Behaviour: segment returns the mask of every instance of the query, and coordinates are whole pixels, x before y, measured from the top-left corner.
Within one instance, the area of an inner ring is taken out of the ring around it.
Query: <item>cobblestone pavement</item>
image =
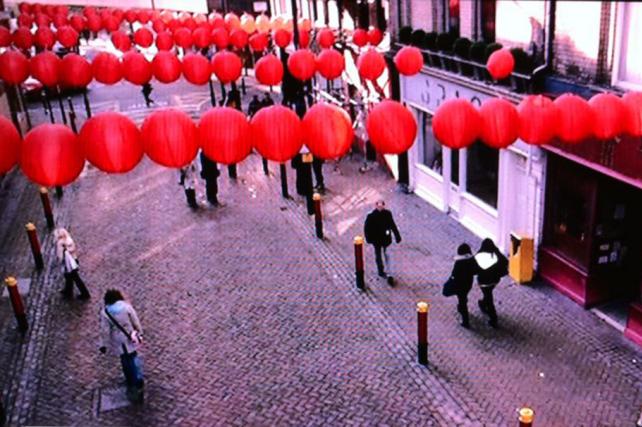
[[[144,161],[132,172],[123,176],[107,175],[89,167],[54,205],[58,224],[69,227],[80,248],[82,272],[94,297],[89,303],[62,301],[57,292],[62,282],[34,187],[16,173],[4,181],[0,197],[0,271],[33,279],[26,301],[32,328],[23,339],[17,333],[6,298],[0,306],[0,364],[10,367],[0,375],[3,396],[13,425],[507,425],[516,423],[516,408],[528,404],[536,410],[536,425],[633,426],[641,407],[641,352],[611,327],[546,286],[501,284],[496,293],[501,329],[489,329],[476,306],[478,288],[471,295],[472,331],[459,327],[454,300],[441,297],[440,285],[448,275],[456,246],[463,240],[477,246],[480,241],[456,222],[414,196],[401,194],[382,167],[360,174],[361,157],[326,164],[325,240],[318,240],[302,199],[282,200],[278,176],[264,176],[255,155],[239,165],[239,180],[233,183],[225,173],[220,177],[222,208],[189,211],[174,172]],[[116,394],[121,375],[117,359],[97,352],[98,320],[102,295],[108,287],[124,288],[138,310],[145,329],[144,357],[147,385],[145,405],[108,410],[107,397]],[[361,233],[364,216],[382,196],[394,212],[404,240],[394,250],[398,283],[393,289],[377,276],[370,247],[366,249],[367,293],[354,288],[352,238]],[[416,325],[415,302],[429,300],[429,368],[416,365]],[[35,219],[45,249],[46,269],[34,273],[23,224]],[[135,106],[124,109],[136,117]],[[295,187],[289,167],[291,194]]]

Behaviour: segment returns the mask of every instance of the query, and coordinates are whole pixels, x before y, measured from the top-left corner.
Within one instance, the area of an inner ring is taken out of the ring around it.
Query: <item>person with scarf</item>
[[[489,325],[494,328],[498,328],[498,319],[494,302],[493,291],[502,278],[508,274],[508,259],[501,253],[492,240],[487,238],[483,240],[480,249],[474,258],[479,268],[477,278],[483,297],[478,303],[481,311],[488,315],[489,319]]]

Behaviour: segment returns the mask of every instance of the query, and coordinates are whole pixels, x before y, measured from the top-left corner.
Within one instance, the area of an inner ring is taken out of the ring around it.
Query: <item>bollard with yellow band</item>
[[[41,269],[44,267],[44,263],[41,250],[41,246],[38,238],[36,228],[33,223],[27,223],[25,226],[30,244],[31,249],[34,259],[35,264],[37,269]]]
[[[19,330],[23,333],[27,331],[28,327],[28,324],[22,299],[19,293],[17,280],[14,277],[10,276],[5,279],[5,283],[8,289],[10,299],[18,325]]]
[[[54,221],[53,211],[49,197],[49,193],[46,187],[40,187],[39,191],[42,204],[48,228],[53,228],[55,224]]]
[[[357,235],[354,239],[355,266],[356,285],[358,289],[363,290],[365,289],[364,272],[363,247],[364,242],[363,237]]]
[[[317,193],[314,193],[313,198],[314,205],[315,225],[316,236],[320,239],[323,239],[324,235],[323,234],[323,224],[322,220],[321,201],[321,195]]]
[[[530,408],[526,407],[522,407],[518,412],[519,412],[519,427],[533,427],[534,411]]]
[[[311,215],[315,214],[313,198],[312,168],[313,157],[311,153],[303,153],[302,156],[303,169],[304,181],[307,188],[305,189],[306,195],[306,203],[308,214]]]
[[[418,327],[418,363],[424,365],[428,365],[428,358],[427,354],[428,346],[428,327],[427,322],[429,306],[427,302],[422,301],[417,303]]]

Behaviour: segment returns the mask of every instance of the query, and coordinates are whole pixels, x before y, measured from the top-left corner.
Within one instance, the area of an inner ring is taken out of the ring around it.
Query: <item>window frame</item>
[[[636,3],[620,2],[615,2],[611,5],[616,8],[615,18],[616,24],[614,45],[611,83],[612,86],[627,90],[638,91],[642,90],[642,83],[636,83],[621,79],[620,78],[620,64],[622,57],[623,37],[627,37],[627,46],[628,44],[628,34],[624,33],[625,16],[624,9],[630,4],[634,4]]]

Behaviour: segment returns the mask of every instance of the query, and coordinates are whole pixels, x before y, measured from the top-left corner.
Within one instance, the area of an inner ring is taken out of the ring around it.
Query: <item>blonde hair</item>
[[[78,257],[77,251],[77,247],[69,232],[65,228],[57,228],[54,232],[54,236],[56,240],[56,253],[59,260],[63,260],[63,256],[65,248],[74,258]]]

